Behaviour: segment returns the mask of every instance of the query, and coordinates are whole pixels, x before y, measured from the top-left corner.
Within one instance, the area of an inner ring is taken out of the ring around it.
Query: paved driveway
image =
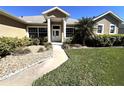
[[[38,64],[19,73],[4,80],[0,81],[0,85],[3,86],[7,86],[5,85],[11,86],[15,86],[13,85],[18,86],[28,86],[32,85],[32,82],[38,78],[51,71],[55,69],[67,60],[68,58],[66,54],[59,44],[53,44],[53,58],[50,59],[45,62]]]

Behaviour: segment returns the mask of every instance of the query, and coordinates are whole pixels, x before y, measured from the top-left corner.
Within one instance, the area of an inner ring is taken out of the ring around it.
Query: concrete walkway
[[[47,73],[55,69],[66,61],[68,58],[64,51],[61,47],[61,44],[54,43],[53,46],[53,58],[50,59],[45,62],[38,64],[19,73],[4,80],[0,81],[0,85],[3,86],[7,86],[5,85],[10,86],[31,86],[33,81]]]

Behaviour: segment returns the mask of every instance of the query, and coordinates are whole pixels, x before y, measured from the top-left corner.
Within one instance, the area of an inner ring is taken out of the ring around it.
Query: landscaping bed
[[[47,50],[44,46],[38,45],[39,46],[34,45],[32,46],[25,47],[22,49],[21,50],[20,52],[19,50],[15,52],[11,55],[9,55],[5,57],[0,59],[0,79],[3,79],[9,76],[14,73],[19,71],[25,68],[27,68],[34,64],[42,62],[51,57],[52,57],[52,49]],[[22,50],[24,50],[26,49],[26,52],[22,52]]]
[[[26,37],[22,38],[18,39],[20,38],[5,37],[1,37],[0,40],[0,80],[4,79],[21,71],[36,64],[40,62],[42,62],[46,60],[52,56],[52,46],[51,44],[46,42],[46,39],[44,42],[44,38],[28,38]]]
[[[44,86],[48,85],[53,86],[53,85],[62,86],[74,86],[85,85],[83,86],[90,85],[106,85],[124,85],[124,48],[88,48],[84,49],[73,49],[65,50],[69,57],[69,60],[62,65],[56,69],[47,74],[42,77],[41,77],[35,81],[34,81],[32,85],[37,86]]]

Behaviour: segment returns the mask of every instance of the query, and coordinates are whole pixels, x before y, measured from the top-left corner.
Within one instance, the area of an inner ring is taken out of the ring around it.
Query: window
[[[29,36],[30,37],[32,38],[43,37],[47,36],[47,28],[34,27],[30,27],[32,28],[28,28]]]
[[[30,37],[34,38],[38,37],[38,35],[37,28],[28,28],[29,36]]]
[[[39,37],[43,37],[47,36],[47,28],[39,28]]]
[[[99,34],[103,33],[104,29],[104,25],[103,24],[99,24],[98,27],[97,33]]]
[[[110,27],[110,33],[115,33],[115,29],[116,31],[115,26],[116,25],[111,24]]]
[[[60,29],[60,26],[53,26],[53,29]]]
[[[66,28],[66,37],[72,37],[74,33],[74,28]]]
[[[59,36],[59,31],[56,31],[56,36]]]

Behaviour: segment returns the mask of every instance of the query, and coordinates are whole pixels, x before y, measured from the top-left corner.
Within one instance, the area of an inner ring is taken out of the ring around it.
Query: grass
[[[97,48],[95,49],[76,49],[66,50],[66,53],[69,55],[70,59],[62,65],[56,69],[47,74],[33,82],[32,86],[33,85],[35,86],[50,85],[55,85],[66,86],[71,85],[69,86],[84,85],[124,85],[124,48],[103,48],[99,49]]]

